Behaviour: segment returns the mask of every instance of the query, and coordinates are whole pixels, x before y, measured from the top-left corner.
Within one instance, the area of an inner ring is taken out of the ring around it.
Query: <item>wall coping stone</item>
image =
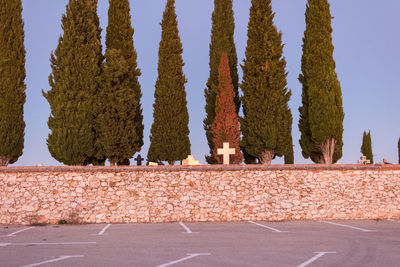
[[[39,166],[5,167],[0,167],[0,173],[26,173],[31,172],[35,173],[58,172],[80,172],[84,173],[111,172],[157,172],[161,171],[168,172],[195,171],[201,172],[208,171],[289,171],[306,170],[323,171],[340,170],[344,171],[349,170],[360,170],[364,171],[373,170],[380,170],[384,171],[391,170],[400,170],[400,164],[374,164],[370,165],[350,164],[342,164],[324,165],[320,164],[290,165],[280,165],[276,164],[277,165],[209,165],[187,166],[136,166]]]

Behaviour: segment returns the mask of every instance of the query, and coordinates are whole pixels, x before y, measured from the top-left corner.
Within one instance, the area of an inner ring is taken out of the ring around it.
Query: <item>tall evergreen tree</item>
[[[183,70],[184,63],[182,57],[183,50],[179,35],[177,18],[175,10],[175,0],[167,0],[166,6],[161,24],[162,30],[162,35],[159,49],[158,78],[156,82],[154,110],[153,113],[154,121],[151,129],[150,142],[151,142],[148,154],[148,161],[168,161],[171,165],[176,161],[185,159],[190,153],[190,145],[188,124],[189,118],[187,106],[185,86],[186,80]]]
[[[400,165],[400,139],[399,137],[398,144],[398,151],[399,161],[398,161]]]
[[[216,164],[217,162],[213,154],[214,145],[213,140],[213,136],[211,130],[212,125],[216,116],[215,112],[216,108],[216,96],[219,90],[218,87],[218,69],[221,58],[221,53],[224,52],[228,56],[229,62],[230,73],[232,80],[235,95],[234,100],[236,108],[236,112],[238,113],[240,106],[240,100],[238,90],[238,82],[237,55],[234,40],[234,31],[235,27],[234,20],[234,16],[232,4],[232,0],[214,0],[214,10],[212,16],[212,29],[209,56],[209,64],[210,68],[209,77],[205,91],[206,104],[205,108],[206,112],[206,117],[203,122],[210,151],[210,155],[206,157],[206,161],[210,164]]]
[[[109,160],[111,165],[120,164],[133,156],[136,152],[140,151],[143,144],[143,119],[140,101],[142,95],[138,78],[141,74],[137,66],[137,55],[134,48],[133,39],[134,30],[131,25],[130,9],[128,0],[110,0],[108,16],[108,23],[106,39],[106,49],[104,71],[105,76],[103,88],[99,98],[99,113],[97,117],[97,122],[99,126],[99,141],[105,155]]]
[[[22,18],[22,0],[0,0],[0,96],[0,166],[6,166],[9,164],[15,163],[22,154],[24,145],[24,137],[25,123],[23,117],[23,108],[26,98],[25,92],[26,86],[24,81],[26,76],[25,67],[24,26]]]
[[[51,64],[52,72],[49,77],[50,91],[42,93],[49,103],[51,110],[48,125],[51,131],[47,140],[49,151],[55,159],[67,165],[84,165],[90,163],[96,164],[102,161],[96,145],[97,134],[95,124],[95,114],[97,95],[100,91],[103,59],[101,41],[101,31],[97,14],[97,0],[70,0],[62,19],[62,26],[65,33],[59,39],[58,45],[55,51],[51,56]]]
[[[294,157],[293,144],[293,140],[288,151],[284,156],[284,163],[287,164],[294,164]]]
[[[366,133],[364,130],[362,144],[361,148],[361,152],[369,161],[370,159],[370,163],[373,164],[373,157],[372,148],[371,137],[370,132]]]
[[[216,109],[216,115],[212,126],[212,130],[214,146],[213,155],[217,160],[218,164],[222,164],[223,162],[222,156],[218,155],[218,148],[222,148],[224,142],[228,142],[231,148],[235,148],[235,154],[230,157],[230,164],[240,164],[243,160],[243,156],[240,150],[240,138],[241,134],[239,128],[239,122],[238,115],[235,109],[234,99],[235,95],[233,88],[232,80],[230,75],[229,62],[227,55],[222,51],[221,62],[219,68],[219,93],[217,94]]]
[[[343,112],[341,88],[337,77],[333,55],[334,48],[332,42],[332,34],[330,6],[327,0],[308,0],[305,17],[306,17],[306,28],[303,40],[302,74],[298,77],[303,86],[302,101],[302,107],[299,108],[300,114],[299,128],[301,133],[300,145],[302,149],[302,153],[305,158],[311,158],[315,163],[329,164],[337,162],[342,156],[342,152],[343,140],[342,142],[344,112]]]
[[[273,158],[288,154],[292,148],[292,139],[291,135],[292,117],[288,104],[291,94],[287,87],[286,74],[286,62],[283,53],[282,35],[277,29],[273,22],[274,15],[271,4],[271,0],[252,0],[252,5],[250,9],[250,19],[248,27],[248,39],[246,51],[246,58],[242,67],[243,71],[243,81],[241,87],[244,94],[242,98],[243,110],[244,116],[241,120],[241,128],[243,136],[241,144],[242,149],[247,153],[256,158],[263,164],[270,164]]]

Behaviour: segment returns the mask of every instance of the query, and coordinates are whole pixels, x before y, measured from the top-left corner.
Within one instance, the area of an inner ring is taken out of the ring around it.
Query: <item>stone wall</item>
[[[0,224],[18,224],[57,223],[61,218],[70,223],[116,223],[194,221],[213,221],[280,220],[358,219],[369,219],[400,218],[400,165],[334,165],[330,166],[312,165],[274,165],[269,167],[257,166],[207,166],[185,167],[181,166],[137,167],[18,167],[0,168]]]

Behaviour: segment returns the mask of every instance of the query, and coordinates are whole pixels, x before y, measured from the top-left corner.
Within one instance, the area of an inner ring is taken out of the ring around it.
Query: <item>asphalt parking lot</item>
[[[327,221],[305,222],[252,222],[230,223],[179,223],[157,224],[69,225],[29,226],[0,226],[0,266],[146,266],[159,267],[172,266],[176,267],[189,266],[288,266],[296,267],[315,266],[400,266],[400,221],[385,220],[383,221]]]

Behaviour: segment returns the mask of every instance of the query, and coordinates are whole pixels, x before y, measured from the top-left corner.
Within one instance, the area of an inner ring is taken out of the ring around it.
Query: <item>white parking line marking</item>
[[[331,252],[313,252],[317,254],[318,255],[316,255],[307,261],[297,266],[298,267],[304,267],[315,261],[326,254],[334,254],[337,252],[333,251],[329,251]]]
[[[339,226],[345,227],[361,231],[366,232],[373,232],[373,231],[366,229],[352,226],[343,224],[335,223],[327,221],[320,221],[320,222],[334,225]]]
[[[82,255],[73,255],[69,256],[61,256],[54,259],[41,262],[22,266],[23,267],[30,267],[42,265],[55,262],[64,260],[72,258],[80,258],[85,257]]]
[[[187,234],[193,234],[198,232],[192,232],[189,227],[186,226],[183,222],[179,222],[180,225],[184,228],[186,232],[183,232]]]
[[[186,254],[189,256],[173,261],[160,265],[156,266],[159,267],[164,267],[176,264],[177,263],[191,259],[198,256],[207,256],[212,255],[209,253],[194,253],[190,254]]]
[[[0,247],[11,246],[33,246],[40,245],[44,246],[49,245],[83,245],[92,244],[96,244],[96,242],[61,242],[57,243],[0,243]]]
[[[106,225],[98,234],[99,235],[104,235],[105,231],[112,225],[110,224]]]
[[[261,224],[251,221],[248,222],[251,223],[261,227],[266,228],[270,230],[278,233],[287,232],[289,231],[281,231],[277,229]]]
[[[7,237],[11,237],[19,233],[26,231],[30,229],[34,228],[36,227],[28,227],[30,228],[26,228],[12,233],[8,235],[7,236]]]

